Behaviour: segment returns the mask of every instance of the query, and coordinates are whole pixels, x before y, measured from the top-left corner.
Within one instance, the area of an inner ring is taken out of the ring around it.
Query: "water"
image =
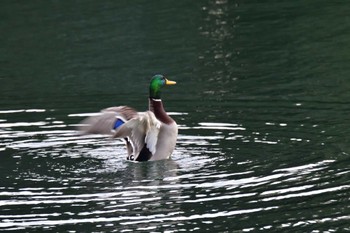
[[[349,100],[348,79],[350,72],[348,47],[350,35],[347,29],[350,23],[348,15],[350,3],[329,1],[270,1],[263,3],[256,1],[177,1],[156,3],[140,0],[131,3],[126,1],[4,1],[0,9],[0,93],[0,230],[8,232],[261,232],[350,232],[349,189]],[[126,153],[123,142],[99,136],[77,136],[75,127],[84,117],[105,107],[127,104],[141,111],[147,108],[148,81],[154,73],[163,73],[179,84],[164,90],[163,97],[166,109],[180,125],[177,147],[171,160],[142,163],[125,161]]]

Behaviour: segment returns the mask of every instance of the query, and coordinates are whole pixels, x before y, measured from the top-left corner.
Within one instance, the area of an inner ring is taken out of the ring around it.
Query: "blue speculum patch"
[[[123,120],[119,119],[116,120],[118,121],[116,121],[114,126],[113,129],[116,129],[125,123]]]

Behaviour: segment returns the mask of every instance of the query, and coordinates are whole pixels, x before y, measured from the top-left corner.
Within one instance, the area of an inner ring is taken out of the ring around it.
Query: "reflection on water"
[[[47,118],[43,121],[19,122],[10,123],[10,119],[17,114],[38,114],[37,120],[46,110],[35,111],[30,110],[2,111],[2,136],[1,149],[5,155],[13,156],[14,162],[1,169],[12,170],[13,178],[8,175],[2,178],[5,182],[0,186],[0,228],[6,230],[52,229],[57,232],[68,228],[82,231],[86,226],[95,231],[152,231],[163,229],[174,231],[190,231],[202,229],[198,224],[204,224],[208,226],[204,231],[210,231],[214,225],[222,230],[233,229],[246,231],[297,228],[322,224],[343,224],[349,220],[348,215],[340,210],[345,208],[336,204],[339,199],[346,198],[350,185],[330,182],[330,176],[334,181],[349,173],[348,169],[337,168],[337,161],[330,159],[306,162],[302,165],[290,166],[275,166],[273,159],[264,166],[251,157],[242,161],[228,160],[227,154],[233,153],[234,158],[240,150],[221,147],[229,141],[250,146],[261,144],[266,149],[277,146],[281,143],[257,132],[250,132],[244,125],[232,123],[200,122],[194,126],[181,125],[177,148],[172,159],[145,163],[130,162],[125,159],[125,149],[122,141],[109,139],[102,136],[79,136],[70,125],[59,119]],[[308,216],[298,217],[298,213],[305,206],[312,206],[317,210]],[[332,218],[326,217],[320,207],[329,209],[340,208],[337,215]],[[266,226],[262,216],[275,216],[281,216]],[[79,122],[79,118],[90,114],[69,114]],[[241,225],[236,225],[231,219],[241,220]],[[262,173],[261,166],[271,167]],[[181,117],[187,113],[172,113]],[[257,225],[252,228],[251,221],[256,221]]]
[[[199,59],[203,62],[205,67],[215,67],[215,69],[210,69],[206,70],[207,74],[210,78],[205,81],[214,82],[220,82],[220,85],[229,83],[237,78],[236,76],[237,70],[232,69],[235,67],[231,63],[235,61],[240,52],[238,46],[232,46],[236,40],[236,25],[240,17],[238,11],[238,3],[233,4],[226,0],[219,1],[208,1],[208,4],[202,5],[203,20],[203,24],[198,28],[201,35],[211,41],[210,46],[206,48],[203,54],[199,55]],[[227,93],[227,90],[221,89],[219,94]],[[213,89],[209,89],[206,93],[212,93]]]

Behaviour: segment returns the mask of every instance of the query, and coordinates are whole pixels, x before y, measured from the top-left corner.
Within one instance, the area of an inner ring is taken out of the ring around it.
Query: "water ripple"
[[[281,216],[281,220],[277,220],[269,225],[262,224],[252,227],[245,225],[238,229],[245,231],[297,229],[301,227],[328,222],[341,224],[349,220],[348,216],[342,213],[329,219],[322,210],[301,220],[292,213],[300,211],[309,199],[314,198],[318,200],[309,204],[315,208],[336,208],[338,198],[347,198],[350,187],[346,182],[333,183],[333,179],[344,179],[350,170],[338,167],[339,161],[335,159],[314,157],[302,159],[298,161],[275,161],[273,156],[262,160],[262,156],[268,156],[287,141],[282,137],[277,138],[268,133],[247,127],[242,124],[225,122],[199,122],[191,126],[180,123],[180,131],[177,147],[171,160],[158,161],[150,163],[136,163],[125,160],[125,150],[123,142],[96,135],[90,136],[79,136],[73,129],[74,125],[67,123],[63,120],[44,117],[45,121],[40,120],[29,122],[9,122],[11,114],[45,114],[47,110],[38,110],[2,111],[4,120],[0,123],[3,129],[0,133],[0,137],[4,139],[0,144],[2,153],[10,154],[15,162],[8,167],[14,172],[15,180],[10,186],[6,181],[9,177],[3,179],[4,184],[0,186],[0,229],[4,230],[55,229],[59,231],[61,226],[70,226],[79,230],[79,224],[92,224],[97,232],[99,228],[111,231],[155,231],[161,227],[172,232],[201,230],[196,226],[187,223],[199,223],[214,226],[230,225],[231,229],[236,229],[230,220],[256,219],[257,223],[262,216]],[[259,148],[259,153],[252,155],[241,153],[247,146]],[[92,113],[70,114],[68,119],[77,119]],[[296,143],[305,143],[305,139],[300,140],[295,136],[287,136]],[[287,124],[278,123],[268,126],[288,127]],[[174,116],[187,116],[187,113],[173,113]]]

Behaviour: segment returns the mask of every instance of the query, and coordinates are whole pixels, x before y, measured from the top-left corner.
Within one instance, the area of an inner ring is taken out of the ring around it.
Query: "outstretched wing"
[[[87,118],[81,122],[81,126],[78,128],[81,133],[88,134],[105,134],[112,135],[114,134],[114,130],[120,126],[125,122],[137,116],[139,114],[134,109],[127,106],[122,106],[118,107],[112,107],[102,110],[100,114],[96,116],[92,116]]]
[[[113,107],[102,110],[99,115],[89,117],[82,121],[79,130],[85,134],[105,134],[110,135],[115,138],[128,138],[127,142],[131,144],[132,148],[131,152],[136,160],[140,153],[151,153],[151,155],[155,154],[161,123],[155,116],[153,112],[149,111],[141,113],[136,112],[134,109],[126,106],[121,106],[119,107]]]

